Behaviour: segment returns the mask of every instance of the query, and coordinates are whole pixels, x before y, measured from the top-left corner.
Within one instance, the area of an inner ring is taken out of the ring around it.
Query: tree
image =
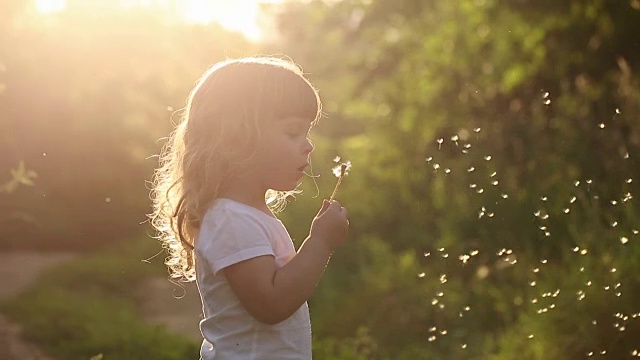
[[[381,356],[415,358],[416,354],[440,357],[561,359],[582,358],[591,351],[606,351],[614,358],[622,358],[632,352],[638,329],[634,322],[611,319],[615,312],[627,317],[638,311],[632,300],[639,290],[635,274],[636,239],[638,207],[630,199],[638,192],[637,175],[640,134],[637,124],[640,80],[632,71],[640,66],[640,54],[633,34],[640,33],[640,13],[636,2],[416,1],[351,1],[288,4],[280,15],[281,43],[272,45],[304,64],[320,87],[332,125],[317,129],[322,142],[354,163],[354,170],[341,192],[351,214],[355,237],[345,255],[334,259],[334,278],[315,302],[324,318],[318,332],[324,336],[353,335],[359,326],[368,326]],[[392,270],[378,272],[381,242],[390,254],[384,259],[397,265],[410,255],[423,281],[399,280]],[[619,296],[606,290],[589,292],[584,284],[589,281],[600,289],[622,284],[627,290]],[[315,156],[331,158],[329,151]],[[380,288],[376,283],[394,284]]]

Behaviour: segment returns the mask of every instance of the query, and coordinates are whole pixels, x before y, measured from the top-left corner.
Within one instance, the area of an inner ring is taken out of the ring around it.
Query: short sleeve
[[[260,256],[268,255],[275,256],[269,237],[269,231],[258,219],[244,212],[226,208],[219,211],[207,213],[204,218],[196,244],[197,257],[204,258],[211,267],[214,274],[227,267],[236,263]]]

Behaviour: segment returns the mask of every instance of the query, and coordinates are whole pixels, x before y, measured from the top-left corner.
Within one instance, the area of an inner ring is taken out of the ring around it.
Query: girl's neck
[[[265,199],[266,190],[258,189],[257,187],[247,186],[241,182],[234,182],[231,184],[227,184],[227,186],[222,186],[219,192],[218,198],[227,198],[255,208],[273,217],[274,215],[266,204]]]

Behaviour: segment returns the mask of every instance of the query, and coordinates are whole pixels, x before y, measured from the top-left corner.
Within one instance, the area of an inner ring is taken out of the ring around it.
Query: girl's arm
[[[276,324],[288,318],[309,299],[323,274],[332,252],[345,240],[348,228],[347,212],[337,201],[331,202],[325,201],[322,208],[313,220],[309,237],[304,242],[295,257],[284,266],[278,269],[273,256],[261,256],[237,263],[224,269],[223,272],[236,295],[245,309],[258,321],[269,324]]]

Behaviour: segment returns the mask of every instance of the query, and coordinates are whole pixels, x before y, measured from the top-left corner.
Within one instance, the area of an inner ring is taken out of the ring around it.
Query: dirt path
[[[202,341],[202,336],[199,330],[199,322],[202,318],[202,306],[196,285],[193,283],[182,284],[184,288],[171,283],[165,278],[157,278],[147,283],[140,292],[141,300],[141,310],[144,317],[148,322],[165,326],[169,331],[183,335],[197,342]]]
[[[0,302],[17,295],[24,290],[37,279],[40,274],[51,267],[70,260],[76,256],[69,253],[48,253],[44,254],[31,252],[0,253],[0,279],[2,279],[2,286],[0,286]],[[0,313],[0,359],[7,360],[52,360],[47,357],[34,345],[23,339],[21,335],[22,330],[19,325],[11,321],[4,315]]]
[[[140,309],[145,319],[150,323],[165,326],[169,331],[183,335],[199,343],[202,339],[198,326],[201,316],[201,304],[195,283],[184,284],[184,289],[171,283],[165,278],[158,278],[152,280],[140,290]],[[52,267],[74,259],[76,255],[69,253],[0,252],[0,278],[2,282],[0,289],[0,301],[6,300],[19,294],[26,289],[44,272]],[[53,360],[42,353],[35,345],[27,341],[21,336],[22,330],[20,325],[13,322],[4,314],[0,314],[0,360]]]

